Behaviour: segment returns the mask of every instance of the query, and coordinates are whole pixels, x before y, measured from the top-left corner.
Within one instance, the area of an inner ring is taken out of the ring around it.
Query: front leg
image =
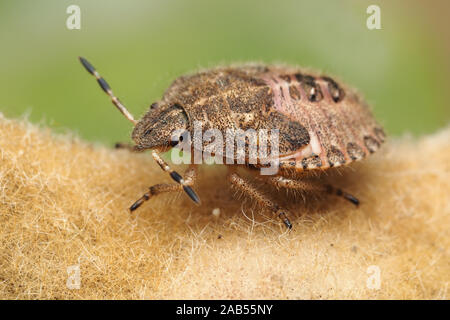
[[[194,185],[196,179],[197,173],[197,165],[191,165],[184,173],[185,177],[184,181],[184,185],[180,184],[157,184],[149,187],[149,192],[146,193],[140,198],[130,207],[130,211],[133,211],[140,207],[144,202],[148,200],[152,197],[162,193],[166,193],[171,192],[180,191],[184,190],[186,192],[193,189],[189,188]],[[190,195],[191,198],[196,196],[195,192],[193,195]]]
[[[186,193],[195,203],[200,204],[200,199],[195,192],[188,183],[186,179],[185,179],[177,172],[171,169],[167,162],[162,159],[158,151],[154,150],[152,150],[152,154],[151,152],[153,158],[158,164],[163,171],[167,172],[174,181],[178,183],[182,186],[182,188]],[[191,170],[196,170],[196,165],[191,165],[190,169],[191,168],[195,168]],[[194,171],[194,176],[196,175],[196,171]],[[191,155],[191,160],[192,158],[192,153]],[[191,162],[192,163],[192,159]]]

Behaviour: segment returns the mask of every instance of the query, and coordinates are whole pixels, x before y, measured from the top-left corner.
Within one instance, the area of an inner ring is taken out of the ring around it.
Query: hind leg
[[[292,225],[287,216],[287,211],[276,204],[265,195],[258,190],[243,178],[233,171],[229,171],[228,178],[233,187],[239,190],[257,202],[257,203],[271,211],[281,219],[288,229],[292,229]]]
[[[269,177],[267,181],[272,185],[278,188],[284,188],[296,190],[306,191],[325,192],[331,194],[336,195],[343,198],[357,206],[358,206],[360,202],[357,198],[350,194],[340,189],[333,186],[307,180],[297,180],[280,176]]]

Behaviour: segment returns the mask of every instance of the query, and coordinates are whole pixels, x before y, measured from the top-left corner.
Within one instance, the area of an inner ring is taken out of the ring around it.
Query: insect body
[[[141,120],[136,121],[115,96],[106,82],[85,59],[80,57],[80,61],[87,70],[96,77],[102,89],[111,97],[112,101],[125,117],[135,125],[132,136],[135,143],[134,150],[139,151],[150,149],[155,160],[178,184],[156,184],[130,207],[131,211],[137,209],[143,202],[160,193],[184,190],[194,202],[200,203],[200,199],[192,188],[195,181],[197,165],[191,164],[183,177],[172,169],[158,154],[171,148],[179,141],[174,140],[174,132],[184,132],[194,136],[194,122],[204,123],[203,131],[213,128],[224,134],[228,130],[266,130],[277,129],[279,142],[278,149],[279,171],[266,179],[268,183],[280,188],[326,192],[341,196],[358,206],[359,201],[351,195],[339,189],[303,179],[298,179],[298,174],[304,171],[323,170],[348,164],[362,159],[379,148],[385,137],[383,129],[374,119],[367,105],[354,90],[326,76],[313,72],[291,67],[267,65],[252,65],[218,68],[180,77],[166,90],[161,100],[153,104]],[[292,227],[285,210],[257,189],[237,173],[236,165],[229,165],[228,179],[233,186],[245,193],[280,217],[288,228]],[[256,163],[245,162],[246,168],[262,168],[262,159]],[[199,148],[206,148],[203,143]]]

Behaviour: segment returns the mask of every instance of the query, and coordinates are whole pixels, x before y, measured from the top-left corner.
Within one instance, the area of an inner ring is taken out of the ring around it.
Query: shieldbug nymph
[[[122,114],[134,125],[132,136],[135,151],[151,150],[152,156],[162,169],[168,173],[177,184],[155,184],[129,208],[133,212],[146,201],[158,194],[183,190],[195,203],[200,204],[200,199],[192,188],[195,182],[198,164],[191,163],[183,176],[172,170],[159,154],[179,145],[185,136],[195,137],[195,123],[203,123],[202,134],[212,128],[225,136],[230,132],[253,131],[258,132],[276,132],[278,141],[277,158],[278,169],[276,174],[263,177],[268,183],[278,189],[311,190],[330,193],[342,197],[357,206],[360,200],[350,194],[332,186],[302,178],[303,172],[327,170],[362,159],[377,150],[385,138],[384,131],[374,118],[367,105],[356,91],[328,76],[294,67],[255,64],[232,67],[220,67],[177,78],[166,91],[160,101],[153,103],[140,121],[135,120],[114,94],[107,83],[87,60],[80,57],[80,61],[89,73],[95,76],[99,84]],[[267,160],[258,152],[256,162],[249,161],[250,140],[246,136],[244,161],[240,163],[224,161],[229,169],[228,180],[235,187],[280,218],[289,229],[293,227],[288,218],[288,212],[255,187],[235,170],[238,166],[250,169],[261,169],[267,166]],[[205,151],[207,145],[203,142],[196,144],[193,138],[189,151]],[[231,154],[222,148],[219,156],[228,159],[243,155],[233,149]],[[264,141],[259,134],[256,140],[257,147]]]

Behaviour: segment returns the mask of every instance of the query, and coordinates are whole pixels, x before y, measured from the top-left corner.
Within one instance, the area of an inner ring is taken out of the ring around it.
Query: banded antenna
[[[92,65],[83,57],[79,57],[79,60],[86,70],[96,78],[98,83],[102,89],[111,99],[113,103],[124,116],[135,126],[137,122],[132,115],[113,93],[110,87],[106,81],[100,75]],[[175,171],[171,170],[167,163],[161,158],[158,151],[152,150],[152,155],[154,159],[160,166],[163,170],[169,173],[173,180],[180,184],[186,193],[194,202],[198,204],[200,203],[200,199],[194,191],[186,182],[180,174]],[[151,197],[147,194],[146,194],[138,200],[130,207],[130,211],[136,210],[142,203]]]
[[[112,102],[123,115],[131,122],[136,126],[137,122],[132,115],[120,101],[113,93],[110,87],[106,81],[100,75],[92,65],[83,57],[79,57],[79,60],[86,70],[96,78],[98,83],[104,92],[110,97]]]

